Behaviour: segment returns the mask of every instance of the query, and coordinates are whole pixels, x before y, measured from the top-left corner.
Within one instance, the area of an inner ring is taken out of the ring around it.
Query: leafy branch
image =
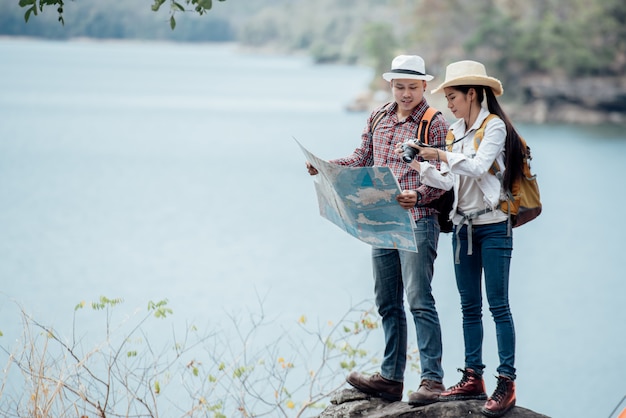
[[[5,376],[0,387],[0,415],[35,418],[89,416],[104,418],[176,416],[185,417],[268,416],[301,417],[312,409],[323,409],[325,399],[345,384],[343,376],[354,368],[367,372],[378,366],[378,359],[366,349],[369,336],[380,327],[371,304],[353,306],[336,322],[310,324],[304,315],[293,321],[296,331],[277,326],[266,314],[260,301],[260,311],[249,312],[247,319],[230,315],[225,330],[200,333],[195,325],[171,325],[171,340],[163,331],[165,322],[171,321],[173,313],[166,300],[148,303],[147,310],[139,310],[130,316],[123,314],[121,322],[115,320],[123,304],[123,299],[102,297],[91,303],[81,302],[75,306],[70,337],[65,339],[60,331],[31,317],[22,308],[23,335],[13,350],[0,345],[0,352],[7,355]],[[94,320],[104,315],[104,327],[93,327]],[[19,378],[8,370],[17,369]],[[158,350],[155,339],[164,345]]]
[[[170,16],[169,23],[172,30],[174,30],[176,26],[175,14],[178,12],[194,12],[199,15],[203,15],[213,8],[213,0],[186,0],[182,1],[170,0],[153,0],[151,8],[153,12],[158,12],[163,4],[167,2],[170,4]],[[65,24],[64,13],[65,0],[19,0],[19,6],[27,9],[24,16],[26,22],[28,22],[32,14],[36,16],[44,11],[44,7],[55,7],[58,14],[58,21],[63,25]],[[227,0],[216,0],[222,2]]]

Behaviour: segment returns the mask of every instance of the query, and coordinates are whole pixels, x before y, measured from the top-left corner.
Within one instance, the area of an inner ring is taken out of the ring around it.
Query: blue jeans
[[[481,375],[485,366],[482,359],[483,329],[482,316],[482,284],[481,276],[484,271],[485,291],[490,310],[495,323],[498,352],[500,364],[497,369],[498,374],[515,379],[515,333],[513,320],[509,305],[509,275],[512,250],[512,236],[507,236],[507,221],[499,223],[484,225],[473,225],[472,237],[473,255],[467,255],[468,242],[467,225],[463,225],[459,231],[460,245],[460,263],[455,265],[455,271],[457,286],[460,296],[463,319],[463,330],[465,349],[465,368],[471,368]],[[459,244],[453,239],[453,249],[455,253]]]
[[[422,378],[442,382],[443,372],[441,364],[442,350],[441,330],[439,320],[431,290],[431,283],[433,276],[433,264],[436,257],[439,231],[436,215],[419,219],[414,231],[418,252],[376,248],[372,248],[372,258],[375,287],[375,300],[382,322],[385,339],[385,348],[384,357],[381,367],[381,376],[392,381],[403,382],[407,358],[407,325],[403,297],[406,290],[407,301],[415,324],[422,374]]]

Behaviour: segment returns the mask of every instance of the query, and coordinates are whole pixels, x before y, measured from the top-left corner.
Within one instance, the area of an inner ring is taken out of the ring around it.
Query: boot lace
[[[462,369],[458,368],[457,371],[461,372],[463,375],[460,381],[450,389],[457,389],[462,387],[469,381],[470,375],[467,370]]]
[[[504,399],[507,393],[507,381],[503,378],[498,378],[498,381],[497,386],[492,396],[493,400],[498,403]]]

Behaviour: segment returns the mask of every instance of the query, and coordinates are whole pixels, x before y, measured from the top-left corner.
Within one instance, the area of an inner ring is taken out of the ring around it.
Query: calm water
[[[61,328],[70,320],[75,303],[103,296],[122,297],[128,306],[144,308],[147,301],[168,298],[176,316],[191,321],[219,322],[230,313],[256,309],[261,298],[266,313],[280,323],[291,324],[302,314],[324,321],[336,318],[354,304],[372,297],[369,248],[318,216],[313,185],[293,136],[323,159],[346,155],[357,145],[366,114],[346,114],[342,108],[366,86],[372,76],[368,69],[337,66],[314,66],[305,58],[242,54],[234,46],[20,41],[5,39],[0,41],[0,325],[7,347],[20,329],[15,300],[34,316]],[[626,153],[626,133],[615,127],[521,126],[520,130],[532,146],[545,209],[536,221],[516,230],[511,296],[517,332],[518,404],[553,417],[607,417],[626,393],[626,314],[623,308],[626,289],[621,263],[626,229],[619,212],[626,204],[621,184]],[[442,234],[435,287],[444,334],[446,386],[457,382],[463,361],[459,303],[453,279],[450,237]],[[488,391],[492,391],[497,360],[493,326],[486,310],[485,355]],[[418,388],[418,377],[407,374],[406,388]]]

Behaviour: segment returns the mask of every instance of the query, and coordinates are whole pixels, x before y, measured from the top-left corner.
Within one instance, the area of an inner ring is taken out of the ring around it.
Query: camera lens
[[[402,158],[404,162],[409,163],[414,159],[418,152],[419,151],[414,148],[413,148],[406,144],[404,144],[403,147],[403,151]]]

